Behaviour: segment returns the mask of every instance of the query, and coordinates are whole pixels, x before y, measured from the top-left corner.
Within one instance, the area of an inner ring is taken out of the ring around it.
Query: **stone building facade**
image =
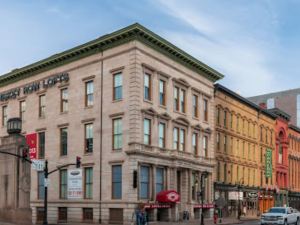
[[[244,98],[234,92],[219,84],[215,84],[215,115],[216,119],[215,138],[215,148],[217,165],[216,170],[215,195],[215,199],[224,198],[227,204],[224,209],[223,215],[236,217],[238,212],[238,207],[240,206],[241,211],[247,215],[252,216],[258,215],[274,205],[275,183],[275,122],[276,116],[263,109]],[[266,169],[266,160],[270,161]],[[269,160],[266,155],[269,155]]]
[[[67,169],[50,175],[48,215],[50,222],[118,222],[128,224],[135,219],[134,212],[139,207],[145,207],[151,220],[177,220],[181,218],[183,211],[188,211],[191,218],[199,216],[201,205],[199,205],[200,177],[205,170],[209,175],[204,181],[204,203],[213,203],[214,157],[214,82],[224,76],[197,60],[139,24],[135,24],[115,32],[20,69],[15,70],[0,77],[0,92],[2,123],[1,136],[5,135],[5,124],[8,117],[21,117],[23,121],[23,135],[37,134],[37,158],[48,161],[50,170],[66,163],[74,163],[76,156],[82,157],[83,189],[82,197],[78,199],[68,199],[67,188]],[[31,188],[30,203],[33,223],[40,222],[43,214],[43,174],[31,169]],[[156,201],[156,194],[162,190],[175,190],[180,196],[180,203],[164,203],[170,208],[160,209],[160,203]],[[210,209],[204,209],[206,215],[209,216]]]

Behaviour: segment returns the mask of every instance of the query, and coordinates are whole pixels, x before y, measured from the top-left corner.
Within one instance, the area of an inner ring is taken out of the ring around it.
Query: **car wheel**
[[[297,220],[296,225],[300,225],[300,219],[298,217]]]
[[[287,220],[285,220],[284,223],[284,225],[288,225]]]

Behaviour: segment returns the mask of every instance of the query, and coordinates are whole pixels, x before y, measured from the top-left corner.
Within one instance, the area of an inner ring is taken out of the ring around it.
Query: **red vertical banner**
[[[29,147],[29,151],[30,159],[37,159],[37,133],[34,133],[26,135],[26,142]]]

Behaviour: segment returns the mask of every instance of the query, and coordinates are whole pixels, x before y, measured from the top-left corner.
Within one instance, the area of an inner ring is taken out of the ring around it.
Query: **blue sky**
[[[5,1],[0,0],[0,74],[4,74],[15,68],[21,67],[101,36],[136,22],[140,23],[225,75],[224,79],[220,83],[245,96],[251,96],[271,92],[300,87],[300,69],[299,65],[300,53],[300,29],[299,25],[300,17],[300,1],[296,0],[222,0],[119,0],[9,0]]]

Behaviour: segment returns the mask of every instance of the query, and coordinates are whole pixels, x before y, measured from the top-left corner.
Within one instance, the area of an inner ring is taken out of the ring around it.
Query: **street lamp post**
[[[204,225],[204,217],[203,213],[204,197],[204,179],[208,176],[208,172],[206,171],[204,171],[201,175],[201,181],[200,179],[201,185],[201,223],[199,224]]]
[[[243,178],[241,178],[237,184],[238,194],[238,217],[237,217],[239,221],[240,219],[241,215],[241,211],[240,196],[240,191],[242,186],[240,185],[244,182],[242,182]]]

